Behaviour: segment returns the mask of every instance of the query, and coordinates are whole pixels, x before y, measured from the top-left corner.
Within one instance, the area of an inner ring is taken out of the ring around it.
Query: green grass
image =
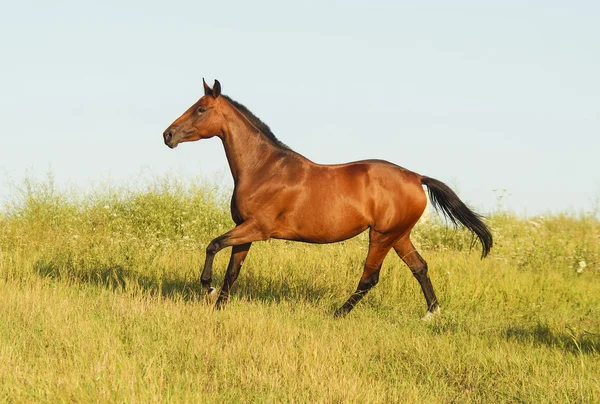
[[[479,245],[472,246],[471,234],[434,221],[417,225],[413,238],[429,265],[431,278],[441,303],[442,315],[430,323],[421,321],[426,305],[418,284],[396,255],[390,254],[384,262],[380,282],[346,319],[333,319],[332,315],[356,287],[367,248],[366,234],[335,245],[311,245],[274,240],[253,244],[226,311],[212,311],[197,282],[207,242],[232,226],[224,193],[204,182],[174,183],[164,180],[136,187],[103,187],[89,194],[58,190],[51,181],[26,181],[0,213],[0,402],[96,402],[101,401],[160,402],[599,402],[600,394],[600,223],[591,215],[561,215],[527,220],[500,212],[489,218],[496,244],[489,258],[479,261]],[[215,260],[215,282],[221,284],[229,252],[225,249]]]

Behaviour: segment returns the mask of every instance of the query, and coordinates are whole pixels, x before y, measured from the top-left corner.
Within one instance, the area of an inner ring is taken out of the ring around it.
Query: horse
[[[427,187],[432,205],[455,225],[461,224],[477,236],[482,246],[482,258],[488,254],[493,244],[492,234],[479,215],[466,206],[449,187],[440,181],[416,173],[384,160],[366,160],[340,164],[326,165],[318,164],[291,149],[275,137],[268,126],[241,104],[221,93],[221,83],[216,79],[212,88],[203,80],[204,95],[169,126],[163,133],[163,141],[171,150],[181,143],[216,137],[221,138],[234,183],[230,208],[235,227],[212,240],[207,246],[204,267],[200,278],[202,286],[210,296],[216,298],[215,308],[223,309],[230,297],[230,291],[253,242],[262,241],[272,238],[319,244],[339,242],[353,237],[369,228],[369,246],[362,275],[355,291],[334,314],[335,318],[345,316],[378,283],[381,266],[388,252],[393,249],[409,268],[419,283],[427,304],[426,319],[441,312],[429,275],[427,263],[415,248],[410,238],[411,232],[426,208],[427,199],[423,186]],[[211,285],[214,255],[226,247],[233,247],[221,290],[218,294]]]

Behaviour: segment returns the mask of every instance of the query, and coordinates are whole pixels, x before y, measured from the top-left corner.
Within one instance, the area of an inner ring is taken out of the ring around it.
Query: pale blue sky
[[[0,8],[1,73],[0,78],[0,120],[3,132],[0,153],[0,197],[6,197],[8,180],[17,181],[28,171],[40,176],[51,167],[59,184],[73,183],[84,189],[107,178],[116,183],[165,174],[176,176],[216,175],[227,184],[231,182],[221,144],[216,138],[168,149],[160,138],[164,129],[202,94],[201,78],[220,80],[224,93],[248,106],[284,143],[316,162],[331,163],[378,157],[451,184],[468,203],[486,213],[496,207],[496,190],[508,190],[505,206],[519,213],[531,215],[554,211],[587,211],[600,194],[600,3],[591,1],[414,2],[400,1],[308,1],[288,3],[280,1],[63,1],[7,1]]]

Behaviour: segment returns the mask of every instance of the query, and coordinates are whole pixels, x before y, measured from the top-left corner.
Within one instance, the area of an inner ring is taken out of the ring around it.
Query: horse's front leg
[[[213,263],[216,253],[225,248],[231,246],[239,246],[251,243],[254,241],[266,240],[268,236],[266,232],[262,231],[255,220],[247,220],[226,233],[212,240],[207,247],[204,268],[201,277],[201,282],[203,287],[209,294],[214,293],[214,288],[211,287]],[[228,293],[230,287],[237,276],[239,269],[238,262],[232,262],[237,268],[231,268],[231,263],[230,261],[225,281],[227,283],[222,292]],[[249,244],[247,248],[241,248],[239,252],[235,251],[232,254],[232,261],[237,261],[241,264],[243,257],[249,248]],[[222,297],[223,293],[219,297],[217,304],[218,308],[227,300]],[[239,260],[235,260],[233,255],[238,255]],[[241,252],[245,249],[245,253]]]
[[[243,262],[247,255],[251,245],[251,243],[244,244],[233,246],[230,259],[225,276],[222,288],[218,296],[216,304],[217,309],[223,308],[229,299],[229,293],[230,289],[237,278]],[[211,292],[216,296],[216,290]]]

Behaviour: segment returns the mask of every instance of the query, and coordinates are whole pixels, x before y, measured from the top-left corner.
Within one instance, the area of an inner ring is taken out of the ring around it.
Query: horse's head
[[[221,130],[224,118],[218,107],[220,101],[221,87],[219,81],[216,79],[212,90],[203,79],[203,82],[205,95],[201,98],[177,119],[164,131],[163,135],[164,143],[171,148],[175,148],[179,143],[198,140],[204,138],[209,138],[219,134]]]

